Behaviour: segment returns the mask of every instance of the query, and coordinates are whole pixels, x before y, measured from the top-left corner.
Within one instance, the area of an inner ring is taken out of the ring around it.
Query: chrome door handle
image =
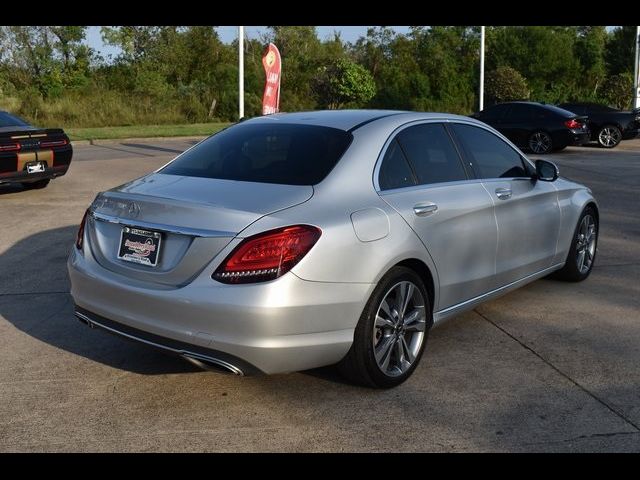
[[[413,210],[416,216],[427,216],[432,214],[436,212],[438,208],[436,204],[432,203],[425,203],[423,204],[418,204],[413,207]]]
[[[498,188],[494,191],[499,199],[504,200],[509,199],[512,195],[512,190],[509,188]]]

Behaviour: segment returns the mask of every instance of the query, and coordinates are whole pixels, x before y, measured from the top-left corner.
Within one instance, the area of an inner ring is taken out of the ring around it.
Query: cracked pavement
[[[18,187],[0,187],[0,451],[432,451],[463,452],[467,451],[640,452],[640,202],[640,140],[625,142],[613,151],[583,146],[547,156],[560,166],[561,174],[591,186],[601,205],[601,234],[594,272],[587,281],[576,285],[545,278],[457,317],[432,332],[425,355],[411,379],[395,390],[377,391],[348,385],[330,368],[284,375],[238,378],[199,370],[185,361],[84,326],[74,319],[65,264],[82,213],[98,191],[110,188],[163,165],[194,141],[172,141],[77,146],[70,172],[43,190],[23,191]]]

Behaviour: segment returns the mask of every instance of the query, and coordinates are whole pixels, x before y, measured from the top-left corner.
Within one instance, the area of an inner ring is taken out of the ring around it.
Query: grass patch
[[[158,137],[193,136],[207,136],[219,131],[229,125],[229,123],[198,123],[194,124],[162,125],[140,125],[109,127],[81,128],[66,128],[65,131],[71,140],[110,139],[133,138]]]

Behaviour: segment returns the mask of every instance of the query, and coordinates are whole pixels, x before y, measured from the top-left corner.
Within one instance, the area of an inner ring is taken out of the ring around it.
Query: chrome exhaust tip
[[[189,354],[182,354],[182,357],[191,363],[205,370],[227,374],[232,374],[238,376],[244,376],[244,372],[236,366],[222,360]]]

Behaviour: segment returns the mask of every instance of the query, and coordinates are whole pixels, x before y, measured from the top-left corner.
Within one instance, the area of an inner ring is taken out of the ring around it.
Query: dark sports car
[[[584,115],[588,116],[588,124],[591,131],[591,140],[597,141],[600,146],[606,148],[615,148],[621,141],[636,138],[640,130],[640,108],[629,111],[623,111],[603,105],[592,103],[583,103],[575,102],[561,104],[559,107],[573,112],[579,115]]]
[[[530,151],[536,154],[543,154],[561,150],[567,146],[584,144],[590,141],[590,132],[587,123],[587,118],[566,110],[551,105],[534,102],[507,102],[495,105],[471,116],[482,121],[496,129],[519,147]]]
[[[72,147],[68,137],[62,129],[41,129],[30,125],[23,120],[4,111],[0,111],[0,184],[9,183],[20,183],[26,188],[44,188],[52,178],[64,175],[68,170],[72,157]]]

